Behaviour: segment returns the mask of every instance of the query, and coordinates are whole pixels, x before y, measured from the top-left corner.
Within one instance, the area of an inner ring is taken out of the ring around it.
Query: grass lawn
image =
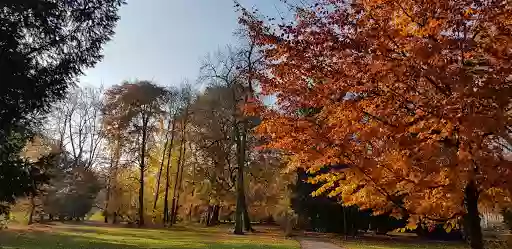
[[[107,227],[88,225],[66,225],[60,225],[28,227],[15,227],[0,231],[0,249],[104,249],[124,249],[157,248],[169,249],[186,248],[203,248],[220,249],[229,248],[296,249],[300,248],[298,242],[286,239],[277,233],[260,233],[237,236],[230,234],[226,228],[174,228],[169,230],[157,229],[146,229],[111,227]]]
[[[464,244],[462,243],[446,242],[423,242],[415,241],[417,242],[389,241],[363,240],[356,240],[352,241],[343,241],[336,243],[343,247],[349,249],[465,249],[469,248]]]

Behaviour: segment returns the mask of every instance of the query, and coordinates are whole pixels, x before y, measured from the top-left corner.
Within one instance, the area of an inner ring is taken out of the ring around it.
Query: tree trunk
[[[114,155],[112,155],[109,176],[107,184],[107,190],[105,203],[104,210],[104,223],[108,223],[108,215],[109,215],[108,211],[111,194],[112,191],[113,179],[117,175],[117,171],[119,163],[120,157],[121,140],[119,136],[120,135],[116,135],[116,145]]]
[[[175,224],[177,216],[177,210],[179,206],[179,193],[181,185],[180,181],[183,169],[183,165],[185,149],[186,148],[185,143],[186,142],[185,137],[185,133],[187,124],[188,114],[188,105],[186,106],[184,118],[182,122],[181,139],[180,144],[180,148],[177,167],[173,191],[173,195],[170,222],[171,220],[171,224]]]
[[[478,190],[476,184],[474,180],[471,180],[467,185],[465,189],[465,201],[466,209],[467,213],[465,217],[466,221],[465,224],[467,227],[469,237],[470,247],[473,249],[483,249],[483,237],[481,229],[479,212],[478,209],[478,203],[479,195]]]
[[[238,165],[237,169],[236,192],[236,202],[235,221],[235,225],[234,234],[240,235],[244,234],[243,229],[244,225],[243,220],[244,222],[245,197],[244,184],[244,177],[245,151],[243,147],[243,143],[238,130],[237,124],[235,123],[234,128],[237,139],[236,143],[237,149],[237,161]]]
[[[140,227],[144,226],[144,182],[145,160],[145,154],[146,144],[147,128],[149,117],[144,116],[143,114],[142,121],[143,121],[142,128],[141,154],[140,164],[139,169],[140,167],[140,178],[139,199],[139,221],[138,226]]]
[[[249,218],[247,213],[246,215],[246,205],[244,183],[244,176],[246,145],[246,125],[244,122],[241,133],[236,120],[233,126],[234,126],[234,136],[236,141],[237,161],[237,169],[236,192],[236,201],[235,222],[235,226],[234,233],[239,235],[243,234],[243,227],[245,226],[246,230],[250,230],[250,223]]]
[[[214,205],[211,218],[210,221],[210,225],[213,226],[218,225],[219,223],[220,206],[218,205]]]
[[[208,205],[208,207],[206,213],[206,222],[205,220],[206,226],[210,226],[211,222],[212,215],[213,211],[212,212],[213,208],[211,205]]]
[[[35,210],[35,197],[32,195],[31,194],[30,201],[30,210],[28,220],[28,225],[34,224],[33,223],[33,217]]]
[[[184,164],[186,152],[186,146],[184,143],[183,148],[183,155],[181,156],[180,157],[179,161],[181,165],[180,168],[178,180],[177,194],[176,201],[175,209],[174,209],[172,219],[173,224],[177,223],[176,222],[177,215],[179,206],[179,202],[182,185],[183,178]],[[181,142],[186,143],[186,139]],[[185,135],[184,133],[183,136]]]
[[[169,142],[168,136],[168,132],[166,132],[165,136],[165,140],[164,147],[162,151],[162,157],[160,167],[158,172],[158,176],[156,184],[155,200],[154,201],[153,210],[157,209],[156,208],[157,203],[159,195],[160,186],[161,176],[164,164],[165,156],[167,151],[167,147]],[[171,124],[171,120],[170,118],[167,126],[167,130]]]
[[[172,152],[174,140],[175,125],[176,117],[174,114],[173,118],[171,132],[171,139],[168,150],[168,159],[166,167],[166,175],[165,192],[164,201],[163,220],[164,226],[168,224],[169,220],[169,204],[168,200],[169,194],[170,180],[169,182],[170,176],[170,172],[172,157]]]
[[[248,212],[247,204],[246,201],[245,196],[245,192],[243,198],[244,209],[243,207],[244,213],[243,211],[244,218],[243,216],[244,223],[244,227],[246,232],[247,231],[254,232],[254,228],[253,230],[250,219]]]

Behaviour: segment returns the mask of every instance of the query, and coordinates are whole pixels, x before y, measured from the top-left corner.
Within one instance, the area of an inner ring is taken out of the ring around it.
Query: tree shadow
[[[78,235],[63,234],[51,232],[42,232],[18,233],[10,231],[2,231],[0,234],[0,248],[32,249],[52,249],[56,248],[63,249],[88,248],[117,249],[131,249],[154,248],[166,248],[171,249],[186,248],[194,248],[192,244],[190,247],[183,243],[176,243],[176,245],[157,245],[153,246],[149,244],[133,244],[128,241],[126,242],[116,240],[114,241],[102,238],[97,238],[85,237]]]

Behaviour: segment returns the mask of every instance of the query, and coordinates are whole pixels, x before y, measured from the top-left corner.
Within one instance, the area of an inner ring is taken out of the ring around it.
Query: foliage
[[[18,156],[33,133],[35,122],[38,115],[47,111],[51,103],[65,95],[67,89],[85,69],[92,66],[101,59],[101,46],[112,37],[115,24],[118,19],[117,11],[124,0],[77,1],[32,0],[28,1],[2,1],[0,15],[0,35],[2,41],[0,45],[0,59],[2,84],[1,89],[3,96],[0,101],[0,156],[0,212],[8,211],[5,203],[14,203],[14,197],[23,195],[31,188],[26,188],[31,182],[29,169],[32,165]]]
[[[52,179],[51,186],[43,198],[43,212],[52,216],[53,217],[72,219],[80,219],[85,217],[87,213],[91,210],[95,203],[96,197],[101,187],[100,183],[97,176],[94,172],[82,165],[81,165],[66,169],[60,168],[61,171]]]
[[[290,168],[305,167],[310,173],[326,167],[329,171],[310,180],[314,183],[324,183],[316,192],[340,197],[345,205],[357,205],[363,209],[372,209],[375,214],[391,212],[394,216],[409,218],[408,228],[415,228],[421,220],[428,220],[430,224],[449,221],[454,228],[463,214],[467,214],[473,248],[482,248],[482,244],[477,205],[499,205],[506,201],[512,188],[509,181],[512,164],[510,157],[512,120],[510,114],[512,87],[510,61],[512,56],[510,23],[512,12],[511,5],[503,1],[355,1],[348,5],[343,1],[317,1],[313,7],[299,8],[295,22],[273,26],[258,19],[248,12],[243,12],[241,22],[251,31],[251,35],[263,49],[267,66],[259,75],[263,93],[276,96],[279,110],[268,110],[259,132],[270,140],[267,147],[282,150],[290,155],[289,164]],[[296,110],[312,108],[320,110],[299,116]],[[338,170],[335,165],[348,165]]]
[[[357,206],[344,206],[335,199],[329,197],[325,194],[314,197],[310,195],[321,185],[315,185],[307,182],[308,177],[314,177],[315,174],[309,174],[300,169],[297,172],[297,182],[292,186],[293,190],[291,206],[299,216],[301,228],[311,230],[326,232],[333,232],[342,233],[348,235],[355,235],[361,230],[370,231],[374,231],[378,234],[386,234],[386,233],[402,227],[406,224],[404,220],[399,220],[386,214],[376,216],[372,216],[370,211],[360,211]],[[322,174],[321,171],[316,174]]]
[[[121,132],[126,134],[125,138],[130,138],[138,151],[139,167],[139,193],[138,212],[139,216],[138,221],[140,226],[144,224],[144,216],[145,212],[144,205],[144,178],[146,169],[147,145],[152,143],[151,131],[155,129],[159,116],[162,112],[162,106],[166,93],[165,89],[154,84],[148,81],[139,81],[134,83],[126,82],[120,85],[116,85],[107,90],[105,100],[104,111],[104,123],[107,134],[115,136]]]

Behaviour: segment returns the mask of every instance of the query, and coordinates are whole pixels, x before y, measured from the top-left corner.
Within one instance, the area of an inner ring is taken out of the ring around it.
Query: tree
[[[101,188],[100,182],[96,173],[89,167],[87,161],[81,161],[77,163],[72,157],[62,155],[69,152],[61,152],[51,173],[52,176],[45,194],[42,198],[43,206],[43,212],[50,215],[50,217],[57,217],[62,220],[67,219],[74,219],[79,220],[84,218],[94,205],[97,195]]]
[[[137,134],[138,139],[139,161],[139,226],[144,226],[144,173],[146,169],[147,145],[151,139],[150,135],[158,118],[162,113],[162,104],[166,94],[165,89],[154,84],[148,81],[140,81],[132,83],[126,81],[121,85],[116,85],[107,90],[104,111],[106,116],[106,120],[110,127],[116,127],[130,134]]]
[[[439,222],[450,222],[446,229],[452,229],[463,216],[472,248],[479,249],[483,247],[478,205],[498,204],[510,196],[511,182],[506,180],[511,177],[512,120],[510,114],[512,86],[512,69],[507,65],[511,58],[511,28],[507,24],[512,17],[512,7],[504,1],[354,1],[349,5],[342,1],[318,1],[310,8],[296,8],[297,20],[274,27],[243,10],[241,21],[264,52],[267,67],[258,74],[263,93],[276,96],[278,109],[268,110],[259,131],[269,139],[268,147],[281,150],[289,154],[289,167],[304,167],[311,173],[327,167],[329,171],[310,180],[314,183],[324,183],[315,194],[326,192],[331,196],[339,196],[345,205],[357,205],[363,209],[371,209],[377,214],[389,212],[409,220],[409,229],[426,222],[429,227]]]
[[[64,100],[57,104],[49,115],[45,131],[49,135],[60,141],[59,145],[61,150],[71,149],[69,155],[76,165],[81,161],[85,162],[87,168],[99,163],[101,147],[103,145],[105,134],[102,129],[101,112],[103,108],[102,92],[102,88],[85,87],[83,88],[75,88],[68,94]]]
[[[236,152],[232,129],[233,119],[232,115],[234,106],[232,98],[232,90],[225,86],[211,86],[206,88],[204,92],[196,98],[191,107],[192,114],[190,119],[191,133],[191,141],[196,147],[195,155],[197,160],[195,169],[193,173],[198,177],[198,196],[203,202],[207,204],[206,225],[215,225],[218,221],[219,209],[234,199],[234,190],[236,182]]]
[[[48,186],[53,178],[55,170],[57,167],[60,150],[55,144],[52,144],[51,140],[40,135],[35,137],[26,145],[21,154],[23,158],[25,158],[32,163],[29,172],[29,177],[32,181],[27,196],[29,200],[28,225],[33,224],[33,218],[36,212],[42,209],[41,204],[43,196],[48,192]]]
[[[256,82],[255,74],[258,71],[259,61],[255,40],[248,38],[247,44],[238,50],[229,49],[226,55],[219,53],[215,62],[208,59],[204,64],[202,68],[203,74],[203,80],[208,80],[213,85],[224,86],[231,91],[232,113],[232,122],[231,126],[232,138],[235,144],[235,149],[237,170],[235,187],[237,196],[237,201],[235,215],[235,234],[243,234],[243,226],[248,231],[252,231],[252,229],[247,209],[246,199],[244,185],[244,171],[247,161],[247,152],[248,138],[251,128],[250,116],[246,114],[246,106],[251,104],[255,96],[254,89]],[[244,39],[249,37],[242,36]]]
[[[186,134],[187,128],[189,121],[189,114],[190,105],[192,101],[192,92],[191,87],[187,85],[183,87],[180,96],[180,100],[182,109],[181,118],[181,123],[180,127],[181,129],[180,140],[179,153],[176,170],[173,191],[173,195],[171,209],[171,215],[170,220],[171,224],[175,224],[176,222],[179,205],[179,196],[181,191],[183,175],[185,161],[186,159]]]
[[[2,156],[0,162],[0,212],[9,210],[3,203],[13,203],[15,197],[27,192],[27,184],[31,183],[28,172],[30,164],[19,157],[20,152],[33,134],[34,125],[38,114],[47,112],[51,103],[64,96],[69,86],[73,84],[84,69],[92,66],[101,59],[101,47],[113,36],[115,23],[119,19],[117,12],[124,0],[75,1],[68,1],[33,0],[29,1],[1,1],[0,22],[1,52],[0,59],[3,97],[0,101],[0,149]]]

